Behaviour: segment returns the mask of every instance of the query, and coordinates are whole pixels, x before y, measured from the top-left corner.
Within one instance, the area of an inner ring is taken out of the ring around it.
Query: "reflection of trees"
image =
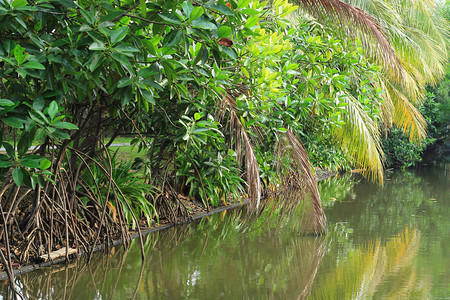
[[[341,263],[331,270],[327,270],[327,275],[315,284],[316,287],[311,295],[311,299],[319,298],[336,299],[410,299],[413,294],[415,298],[422,299],[429,298],[429,293],[431,289],[431,279],[429,275],[418,272],[416,262],[421,240],[421,233],[416,229],[411,230],[406,227],[403,232],[391,239],[383,245],[379,238],[373,242],[363,245],[347,253],[347,257],[341,259]]]
[[[346,295],[346,299],[350,298],[399,299],[413,299],[447,297],[445,288],[446,282],[445,275],[448,264],[449,242],[445,237],[449,235],[449,222],[447,218],[449,210],[448,193],[448,177],[442,174],[442,168],[434,168],[428,172],[399,172],[391,174],[382,189],[372,184],[364,182],[355,185],[351,193],[335,202],[332,209],[328,209],[329,223],[352,229],[351,239],[344,241],[332,235],[341,227],[330,228],[326,250],[327,254],[322,261],[319,280],[315,282],[313,292],[314,298],[321,298],[329,292],[328,298],[333,298],[334,293]],[[325,291],[319,291],[326,285]],[[351,294],[343,294],[347,290]]]
[[[213,299],[272,298],[281,299],[326,298],[330,299],[369,298],[379,299],[430,298],[446,298],[445,289],[436,289],[435,286],[448,286],[444,275],[449,264],[449,235],[447,187],[447,178],[440,173],[429,175],[404,172],[392,175],[382,189],[369,183],[350,181],[337,178],[321,183],[322,199],[337,198],[327,206],[330,227],[326,237],[301,236],[298,227],[308,221],[307,207],[290,207],[288,215],[278,206],[269,204],[260,215],[248,214],[243,210],[229,211],[203,219],[195,224],[175,228],[149,236],[146,241],[146,261],[142,268],[138,247],[132,246],[128,252],[120,249],[106,255],[95,255],[88,266],[82,261],[67,266],[21,275],[16,283],[30,299],[126,299],[159,298],[168,299],[191,298]],[[0,298],[6,295],[5,287],[0,285]],[[296,197],[286,192],[281,197]]]
[[[214,215],[195,224],[175,228],[149,236],[146,241],[147,257],[142,269],[138,247],[132,247],[128,252],[121,249],[106,255],[95,255],[89,265],[81,261],[64,267],[26,274],[18,278],[19,285],[29,298],[78,299],[131,299],[134,295],[136,299],[147,298],[162,299],[195,298],[213,299],[218,298],[253,298],[257,295],[268,298],[294,298],[303,299],[310,291],[325,250],[325,237],[303,236],[298,234],[298,230],[291,230],[298,222],[297,218],[289,218],[273,207],[269,207],[259,216],[245,214],[242,210]]]

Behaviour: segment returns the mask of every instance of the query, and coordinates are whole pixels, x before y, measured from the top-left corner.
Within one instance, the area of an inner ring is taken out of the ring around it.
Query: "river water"
[[[319,183],[328,221],[328,233],[322,237],[304,236],[300,234],[295,217],[285,218],[276,212],[258,217],[248,216],[244,210],[227,211],[188,225],[175,227],[149,236],[145,241],[146,261],[141,263],[139,246],[135,240],[128,252],[119,247],[107,254],[97,253],[88,265],[82,259],[67,266],[58,266],[18,276],[17,285],[26,299],[269,299],[450,299],[450,166],[430,166],[413,171],[399,171],[387,174],[383,188],[354,176],[335,177]],[[0,285],[0,297],[7,298],[9,293],[7,284],[3,281]]]

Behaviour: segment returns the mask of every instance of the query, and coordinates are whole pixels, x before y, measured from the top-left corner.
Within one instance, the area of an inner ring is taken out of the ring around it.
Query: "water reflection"
[[[22,275],[17,278],[17,285],[29,299],[251,299],[257,298],[286,299],[417,299],[444,298],[449,296],[449,214],[449,177],[441,168],[391,174],[383,188],[355,178],[338,177],[322,183],[320,187],[328,218],[329,232],[325,237],[303,236],[298,229],[307,219],[298,212],[297,217],[289,217],[271,206],[258,218],[241,210],[214,215],[197,223],[154,234],[145,239],[146,262],[141,264],[139,248],[135,242],[128,251],[118,248],[108,254],[96,254],[88,265],[81,261],[69,265]],[[3,283],[0,287],[0,297],[8,296],[8,286]]]

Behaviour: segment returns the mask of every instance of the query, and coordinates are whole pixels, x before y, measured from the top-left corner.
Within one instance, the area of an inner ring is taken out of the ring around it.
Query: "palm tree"
[[[445,65],[448,59],[447,52],[448,22],[439,14],[436,2],[432,0],[345,0],[295,0],[300,7],[323,23],[338,24],[340,34],[360,39],[368,57],[383,67],[379,82],[384,91],[383,117],[385,126],[395,125],[403,130],[410,138],[419,140],[426,135],[426,122],[416,107],[421,104],[424,94],[426,84],[435,84],[445,73]],[[348,105],[347,126],[349,130],[338,130],[337,135],[341,143],[341,147],[345,149],[373,175],[382,181],[382,160],[383,154],[379,144],[379,132],[377,126],[371,122],[367,122],[367,118],[359,112],[357,105]],[[349,99],[349,104],[355,104],[355,100]]]

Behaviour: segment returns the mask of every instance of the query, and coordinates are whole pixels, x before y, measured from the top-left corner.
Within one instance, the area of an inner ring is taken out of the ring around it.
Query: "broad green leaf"
[[[12,7],[16,9],[19,8],[27,6],[27,4],[28,4],[26,0],[14,0],[12,3]]]
[[[182,7],[184,14],[187,17],[185,18],[190,18],[192,12],[194,8],[192,4],[191,5],[190,1],[184,1],[182,5]]]
[[[10,100],[6,99],[0,99],[0,106],[7,107],[13,106],[14,104],[15,103]]]
[[[197,122],[197,120],[201,119],[201,115],[199,113],[195,113],[194,116],[194,118]]]
[[[258,21],[259,21],[259,17],[257,16],[254,16],[250,17],[247,21],[245,25],[245,27],[250,28],[256,25],[257,25]]]
[[[17,167],[13,170],[12,175],[13,179],[16,185],[19,186],[22,184],[23,180],[23,174],[21,169],[19,168],[21,167]]]
[[[145,89],[139,89],[141,93],[142,96],[145,100],[153,105],[155,105],[155,101],[153,96],[151,92]]]
[[[218,37],[220,38],[224,38],[230,36],[232,32],[231,28],[227,26],[221,26],[218,30]]]
[[[23,123],[22,120],[16,117],[9,117],[5,118],[2,118],[1,121],[7,125],[8,125],[14,128],[18,128],[18,129],[22,128]]]
[[[49,123],[49,122],[46,116],[41,112],[37,110],[31,110],[33,111],[29,111],[29,114],[32,119],[38,123],[42,125],[45,125]]]
[[[48,159],[44,158],[40,161],[39,167],[41,170],[45,170],[49,168],[50,167],[52,163]]]
[[[29,61],[24,64],[23,65],[24,68],[34,69],[45,70],[45,66],[40,63],[36,61]]]
[[[56,116],[56,115],[58,112],[58,103],[57,105],[56,101],[52,101],[49,106],[48,110],[48,114],[49,114],[51,120],[53,120]]]
[[[96,70],[102,64],[104,60],[104,56],[103,53],[96,53],[91,59],[89,66],[89,70],[92,72]]]
[[[161,14],[163,13],[159,14],[160,17],[169,24],[174,25],[182,25],[182,23],[179,19],[178,16],[172,13],[173,14]]]
[[[126,55],[130,55],[130,53],[137,52],[141,51],[140,50],[132,46],[123,44],[119,44],[113,48],[112,49],[118,52]]]
[[[115,30],[114,30],[111,36],[111,43],[114,44],[115,44],[123,40],[126,36],[129,30],[128,27],[121,27]]]
[[[75,124],[67,122],[60,122],[53,124],[53,126],[60,129],[77,130],[79,129]]]
[[[237,9],[241,9],[248,6],[250,2],[250,0],[239,0],[239,2],[237,4]]]
[[[25,48],[22,47],[18,44],[17,44],[14,49],[14,57],[18,63],[18,65],[21,65],[26,58],[26,55],[24,53]]]
[[[20,158],[20,163],[21,165],[29,168],[38,169],[40,166],[40,162],[42,158],[42,157],[37,158],[33,157],[30,157],[28,156],[21,159]]]
[[[212,4],[207,6],[216,11],[217,11],[222,14],[227,16],[231,16],[234,15],[233,11],[225,5],[217,3],[218,4]]]
[[[241,13],[251,15],[256,15],[260,13],[260,12],[254,9],[248,8],[244,9],[243,10],[242,8]]]
[[[153,69],[149,67],[145,67],[145,68],[140,69],[137,74],[138,77],[141,77],[146,78],[156,73]]]
[[[89,46],[89,50],[97,51],[104,50],[106,49],[105,44],[98,41],[96,41]]]
[[[70,139],[70,137],[68,133],[62,130],[58,129],[53,132],[50,133],[50,136],[53,138],[65,140],[63,139]]]
[[[215,24],[203,19],[195,19],[192,23],[193,27],[204,29],[211,30],[217,29],[217,26]]]
[[[189,19],[192,21],[198,18],[203,15],[204,11],[204,9],[200,6],[196,6],[192,11],[191,15],[190,15]]]
[[[45,104],[44,98],[41,96],[39,96],[34,100],[32,105],[33,109],[41,111]]]
[[[86,20],[89,24],[93,25],[95,22],[95,18],[94,13],[90,12],[91,11],[86,11],[84,8],[80,7],[79,8],[82,15]]]
[[[12,166],[12,162],[4,155],[0,154],[2,156],[6,157],[6,159],[3,159],[3,157],[0,157],[0,168],[8,168]]]
[[[132,79],[127,77],[125,78],[121,78],[118,83],[117,87],[120,88],[128,86],[132,84]]]
[[[24,132],[19,140],[18,144],[17,145],[17,150],[19,157],[25,155],[29,148],[31,147],[33,138],[31,137],[29,132]]]
[[[87,23],[83,23],[80,27],[79,31],[81,32],[85,32],[93,30],[92,29]]]
[[[176,45],[180,42],[183,35],[183,32],[180,30],[173,30],[165,37],[164,42],[164,47],[172,47]]]

